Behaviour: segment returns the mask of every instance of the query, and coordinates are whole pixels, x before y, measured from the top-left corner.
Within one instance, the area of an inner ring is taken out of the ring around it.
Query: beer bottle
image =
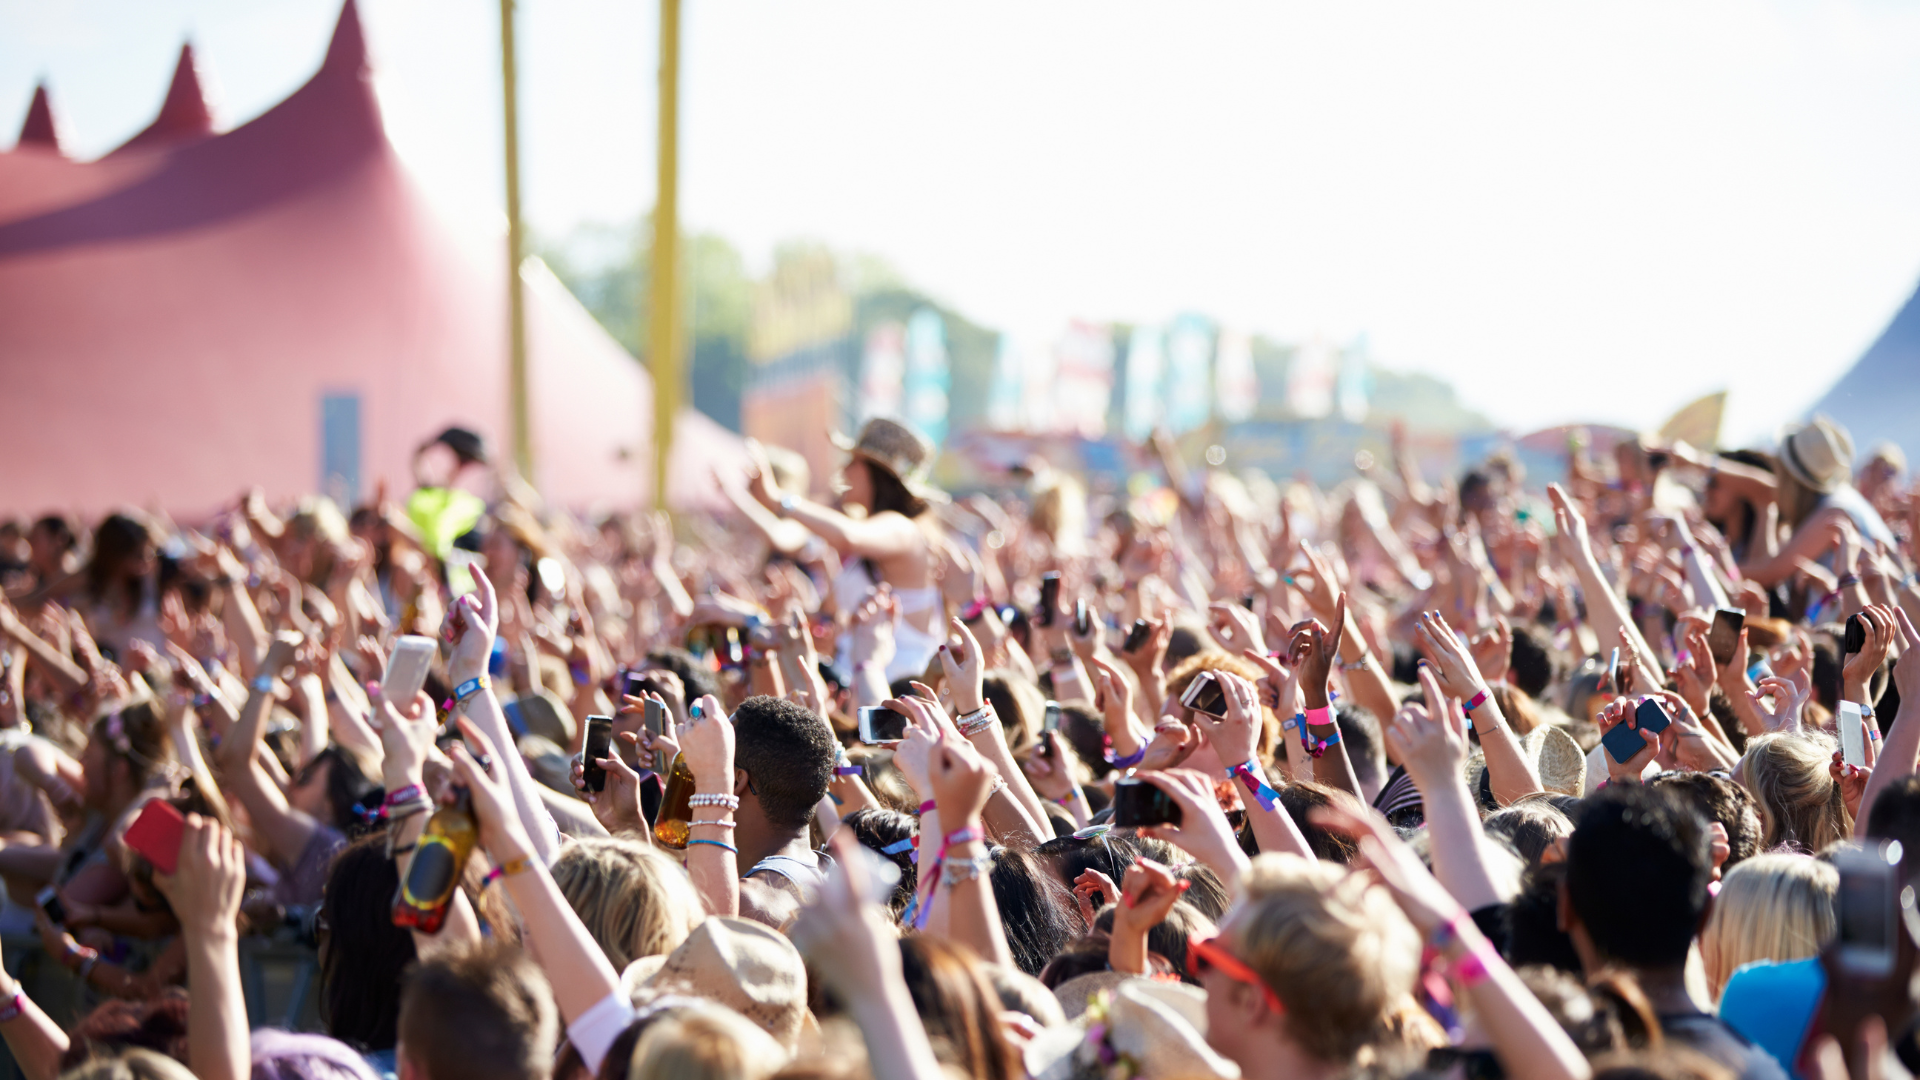
[[[656,840],[665,846],[675,849],[685,849],[690,835],[691,810],[690,800],[695,790],[694,776],[686,761],[684,753],[679,753],[675,758],[669,770],[665,787],[657,813],[653,832]]]
[[[455,786],[455,802],[439,809],[428,819],[397,892],[392,910],[393,925],[415,929],[430,935],[439,932],[477,839],[477,826],[472,813],[470,792],[464,787]]]

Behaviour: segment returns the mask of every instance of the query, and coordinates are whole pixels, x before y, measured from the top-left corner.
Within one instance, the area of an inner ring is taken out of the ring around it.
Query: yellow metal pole
[[[508,260],[507,275],[509,330],[509,400],[514,464],[522,480],[531,485],[534,480],[531,432],[529,413],[524,298],[520,275],[524,246],[520,207],[515,38],[515,0],[500,0],[504,121],[505,188],[508,223]]]
[[[674,435],[674,422],[682,396],[683,372],[677,201],[677,139],[680,0],[659,0],[659,26],[657,198],[654,210],[650,274],[650,294],[646,308],[649,320],[649,358],[654,392],[654,507],[665,510],[668,470]]]

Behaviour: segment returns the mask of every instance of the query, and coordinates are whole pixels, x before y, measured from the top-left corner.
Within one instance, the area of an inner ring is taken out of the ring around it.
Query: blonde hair
[[[193,1080],[194,1074],[184,1065],[172,1058],[153,1051],[137,1048],[129,1048],[112,1057],[97,1057],[68,1069],[60,1074],[63,1080]]]
[[[668,857],[646,844],[630,840],[593,838],[572,841],[563,849],[550,868],[556,884],[616,969],[622,970],[636,958],[672,953],[703,919],[700,902],[685,872]]]
[[[651,1024],[636,1042],[630,1061],[628,1076],[674,1080],[764,1080],[780,1070],[787,1063],[787,1051],[760,1027],[728,1008],[709,1002],[687,1002]]]
[[[1241,883],[1242,895],[1225,917],[1225,933],[1233,953],[1251,967],[1286,1006],[1285,1029],[1291,1039],[1314,1058],[1329,1062],[1351,1061],[1362,1048],[1389,1036],[1396,1009],[1416,984],[1422,940],[1387,892],[1360,874],[1350,874],[1335,865],[1288,854],[1264,854],[1256,857]]]
[[[1716,1001],[1734,970],[1754,961],[1786,961],[1816,956],[1837,929],[1834,905],[1839,876],[1833,865],[1805,855],[1775,853],[1755,855],[1728,871],[1700,941],[1710,989]]]
[[[1841,790],[1828,771],[1833,748],[1831,741],[1815,734],[1779,732],[1751,738],[1733,775],[1759,805],[1763,826],[1762,849],[1787,845],[1812,853],[1849,837],[1854,823],[1844,804]]]

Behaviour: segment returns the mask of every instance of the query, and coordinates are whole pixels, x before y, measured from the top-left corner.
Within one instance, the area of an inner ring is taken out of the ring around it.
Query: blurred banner
[[[827,248],[781,251],[768,278],[755,286],[748,336],[748,357],[755,364],[766,364],[843,337],[853,329],[853,301],[843,286],[837,262]]]
[[[1163,418],[1164,397],[1162,385],[1165,365],[1162,331],[1156,327],[1138,326],[1133,329],[1127,349],[1123,399],[1123,428],[1128,438],[1137,442],[1146,439]]]
[[[1316,337],[1298,347],[1288,370],[1286,403],[1291,414],[1300,419],[1318,419],[1328,416],[1333,410],[1335,388],[1338,372],[1338,359],[1336,350],[1322,338]]]
[[[886,322],[873,327],[866,336],[859,383],[857,419],[862,422],[875,416],[894,418],[902,417],[906,363],[906,330],[898,322]]]
[[[911,316],[905,328],[903,405],[902,415],[937,446],[943,444],[947,438],[950,401],[950,364],[944,321],[936,311],[922,307]]]
[[[1338,409],[1341,417],[1351,423],[1363,423],[1368,416],[1372,384],[1370,351],[1366,337],[1362,335],[1345,352],[1340,368],[1336,391]]]
[[[1178,435],[1202,426],[1211,419],[1213,399],[1211,373],[1213,342],[1212,330],[1208,321],[1198,315],[1182,315],[1175,320],[1168,333],[1167,352],[1168,362],[1165,423],[1172,433]]]
[[[1260,389],[1254,366],[1251,336],[1246,333],[1222,328],[1219,335],[1215,361],[1216,405],[1220,417],[1231,424],[1250,419],[1256,413]]]
[[[1105,434],[1108,407],[1113,387],[1114,349],[1111,335],[1106,326],[1075,320],[1069,323],[1054,345],[1055,377],[1051,391],[1053,399],[1053,431],[1080,435],[1087,438],[1099,438]]]

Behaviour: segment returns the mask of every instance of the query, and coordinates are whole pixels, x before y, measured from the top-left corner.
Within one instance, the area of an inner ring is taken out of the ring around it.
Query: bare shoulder
[[[799,913],[802,903],[797,887],[784,876],[768,871],[763,871],[758,874],[741,878],[739,890],[739,910],[741,916],[777,929],[784,929]]]

